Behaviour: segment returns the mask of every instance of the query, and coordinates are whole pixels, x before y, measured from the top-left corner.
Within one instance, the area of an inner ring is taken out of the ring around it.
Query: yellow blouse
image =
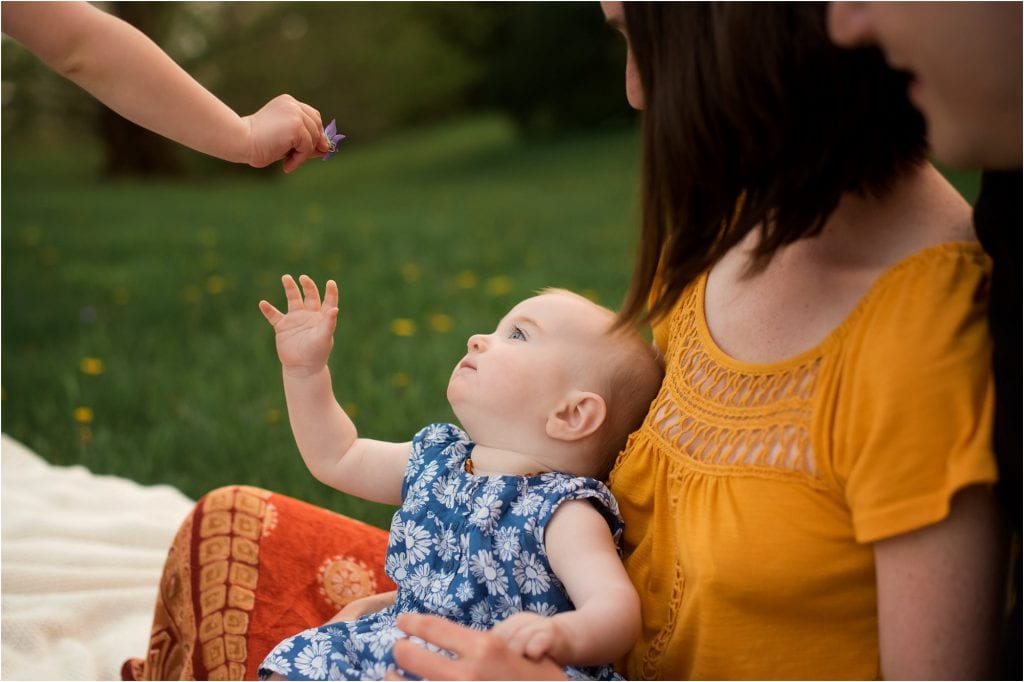
[[[881,275],[853,312],[819,346],[783,362],[759,365],[736,361],[717,348],[704,322],[705,275],[689,287],[668,319],[655,330],[655,340],[666,355],[666,378],[646,420],[627,445],[609,479],[625,519],[625,564],[642,598],[644,628],[639,642],[619,668],[628,679],[870,679],[879,676],[876,595],[872,542],[944,519],[954,492],[970,484],[995,482],[997,475],[990,444],[993,401],[989,338],[985,318],[990,263],[978,245],[959,243],[935,246],[906,259]]]

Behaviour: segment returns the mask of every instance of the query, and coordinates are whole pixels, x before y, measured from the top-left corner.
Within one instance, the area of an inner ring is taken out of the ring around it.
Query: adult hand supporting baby
[[[465,627],[438,616],[408,613],[398,617],[397,626],[411,637],[416,637],[456,654],[455,659],[430,651],[408,639],[399,640],[394,647],[395,661],[402,669],[426,679],[474,680],[493,679],[542,680],[567,679],[560,665],[547,658],[540,661],[533,661],[513,652],[506,642],[497,635]],[[387,679],[403,679],[394,676]]]

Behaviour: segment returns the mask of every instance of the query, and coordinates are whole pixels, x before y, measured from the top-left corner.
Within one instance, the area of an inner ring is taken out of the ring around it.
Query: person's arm
[[[562,665],[585,666],[610,663],[627,653],[639,635],[641,626],[640,599],[622,564],[607,523],[598,511],[586,500],[575,500],[561,504],[545,530],[545,548],[553,571],[565,587],[575,609],[548,617],[521,611],[493,627],[494,633],[507,640],[512,650],[534,660],[550,657]]]
[[[18,41],[57,72],[72,81],[126,119],[191,148],[225,160],[262,167],[285,158],[284,170],[289,173],[311,156],[320,157],[327,149],[320,114],[312,107],[284,94],[275,98],[253,115],[241,117],[197,82],[148,37],[128,23],[85,2],[5,2],[1,4],[3,32]]]
[[[260,310],[275,330],[277,350],[281,362],[289,418],[298,449],[311,473],[320,481],[341,491],[373,501],[391,504],[401,504],[401,486],[411,449],[411,443],[393,443],[359,438],[356,427],[334,396],[327,362],[332,346],[338,314],[338,289],[333,279],[327,282],[322,305],[316,284],[307,276],[301,275],[302,293],[290,274],[282,278],[287,304],[287,314],[282,313],[267,301],[260,301]]]
[[[874,548],[877,578],[881,675],[889,679],[991,679],[994,672],[1005,575],[1001,528],[992,493],[984,487],[974,486],[958,493],[953,499],[948,518],[919,530],[876,542]]]
[[[393,604],[396,599],[397,591],[393,590],[388,592],[378,593],[357,599],[346,605],[324,624],[355,620],[364,615],[381,610]]]

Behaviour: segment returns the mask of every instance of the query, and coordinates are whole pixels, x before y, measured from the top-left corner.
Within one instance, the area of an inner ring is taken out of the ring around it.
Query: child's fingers
[[[533,660],[539,660],[549,653],[552,647],[552,634],[548,631],[539,631],[533,633],[526,643],[524,653],[527,657]]]
[[[306,275],[300,275],[299,282],[301,284],[304,297],[304,307],[308,310],[315,312],[321,310],[321,304],[319,292],[315,283],[311,278]]]
[[[334,280],[328,280],[325,286],[325,290],[323,302],[323,308],[325,311],[338,307],[339,297],[338,287]]]
[[[303,306],[302,298],[297,284],[290,274],[282,275],[282,283],[284,288],[287,304],[287,310],[290,312],[301,309]]]
[[[277,322],[281,320],[284,316],[282,313],[266,300],[261,300],[259,303],[259,307],[263,315],[272,326],[276,326]]]

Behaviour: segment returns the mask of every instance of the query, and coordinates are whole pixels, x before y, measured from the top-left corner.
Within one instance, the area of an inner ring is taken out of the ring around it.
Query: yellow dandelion
[[[391,381],[392,385],[398,388],[404,388],[408,386],[410,382],[410,377],[406,373],[398,372],[391,375]]]
[[[88,424],[92,423],[94,416],[93,410],[88,407],[81,406],[75,408],[73,412],[74,421],[80,424]]]
[[[441,313],[430,314],[429,321],[430,328],[435,332],[444,333],[451,331],[453,324],[453,320],[451,316]]]
[[[512,281],[510,277],[506,276],[496,276],[491,278],[487,281],[486,288],[487,295],[498,296],[506,294],[510,292],[512,287]]]
[[[104,369],[104,364],[101,359],[93,357],[83,357],[80,362],[80,371],[84,374],[91,376],[97,376],[103,373]]]
[[[406,262],[401,267],[401,275],[404,281],[408,283],[414,283],[420,280],[422,273],[420,266],[418,264],[411,262]]]
[[[183,297],[186,302],[191,303],[196,303],[202,298],[202,291],[199,286],[189,285],[183,292]]]
[[[397,318],[391,324],[391,330],[394,335],[401,337],[410,337],[414,335],[416,331],[416,325],[414,321],[406,318]]]
[[[268,408],[264,413],[265,421],[269,424],[275,424],[280,423],[282,415],[280,410],[276,408]]]
[[[227,279],[221,275],[211,275],[206,279],[205,286],[207,292],[213,295],[215,295],[223,293],[227,286]]]
[[[471,289],[477,286],[478,278],[475,272],[469,270],[465,270],[458,273],[455,278],[455,285],[461,289]]]

